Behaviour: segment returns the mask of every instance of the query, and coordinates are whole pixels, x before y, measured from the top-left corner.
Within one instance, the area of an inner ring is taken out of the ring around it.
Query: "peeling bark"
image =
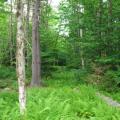
[[[23,2],[22,0],[18,0],[17,3],[17,46],[16,61],[16,67],[18,80],[19,92],[19,101],[20,111],[21,115],[24,115],[26,107],[26,100],[25,85],[25,64],[24,49],[24,42],[25,40],[23,26],[23,18],[24,20],[23,13]]]

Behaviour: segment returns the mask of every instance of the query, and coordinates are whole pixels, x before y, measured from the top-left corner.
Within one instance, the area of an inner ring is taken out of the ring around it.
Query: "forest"
[[[120,120],[120,0],[0,0],[0,120]]]

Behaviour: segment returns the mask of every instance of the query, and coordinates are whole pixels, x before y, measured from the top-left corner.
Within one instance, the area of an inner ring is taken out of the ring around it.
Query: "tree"
[[[12,50],[13,46],[13,24],[12,26],[13,22],[12,24],[13,20],[13,14],[12,16],[13,12],[13,1],[11,0],[10,9],[11,9],[10,12],[11,12],[10,17],[10,31],[9,29],[10,33],[9,32],[10,36],[9,34],[10,42],[10,62],[12,66],[13,60],[13,48]]]
[[[31,35],[30,34],[30,13],[31,7],[30,3],[31,5],[31,0],[26,0],[27,4],[26,2],[27,7],[26,20],[26,27],[25,25],[26,29],[26,51],[25,49],[26,57],[26,62],[27,68],[29,65],[29,58],[28,60],[29,56],[29,48],[28,43],[29,45]]]
[[[19,99],[20,109],[20,113],[23,115],[25,112],[26,104],[26,100],[25,85],[25,64],[24,49],[24,44],[25,40],[23,26],[24,25],[23,22],[24,24],[23,17],[24,19],[23,14],[23,0],[17,0],[17,46],[16,61],[17,77],[18,77],[19,93]]]
[[[40,42],[39,37],[40,39],[39,29],[39,25],[40,15],[39,17],[40,11],[40,0],[36,0],[34,1],[33,12],[33,21],[31,22],[33,22],[32,26],[33,24],[32,29],[32,77],[31,86],[40,86],[41,84],[41,66],[40,51]]]

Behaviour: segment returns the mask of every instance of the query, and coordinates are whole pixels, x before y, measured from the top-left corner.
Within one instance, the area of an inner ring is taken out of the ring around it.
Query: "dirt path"
[[[120,107],[120,103],[116,101],[109,97],[99,93],[97,93],[95,94],[107,103],[107,104],[113,107]]]

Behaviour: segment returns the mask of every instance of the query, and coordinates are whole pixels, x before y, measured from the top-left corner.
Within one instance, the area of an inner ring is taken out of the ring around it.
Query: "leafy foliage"
[[[54,120],[65,119],[69,120],[74,119],[72,120],[77,120],[82,119],[80,120],[88,119],[93,120],[91,119],[102,120],[100,119],[105,120],[110,119],[115,120],[119,119],[119,115],[120,113],[118,109],[110,107],[103,102],[98,98],[95,95],[95,90],[89,86],[82,85],[84,86],[78,86],[73,88],[67,87],[56,88],[28,89],[27,94],[28,99],[26,100],[28,101],[27,106],[27,111],[26,115],[24,119],[27,120],[39,120],[37,119],[44,120]],[[20,120],[20,116],[19,114],[18,107],[17,96],[15,92],[10,93],[6,92],[2,92],[1,94],[0,92],[0,112],[1,114],[0,119],[4,120],[8,119],[9,120],[13,119]]]

